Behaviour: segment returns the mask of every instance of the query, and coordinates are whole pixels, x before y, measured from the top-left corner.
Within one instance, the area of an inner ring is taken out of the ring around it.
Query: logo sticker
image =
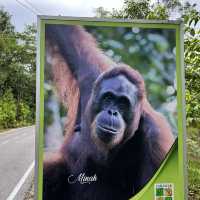
[[[171,183],[157,183],[159,184],[155,184],[155,189],[154,187],[155,191],[154,189],[155,193],[155,198],[153,199],[158,200],[174,200],[174,185]]]

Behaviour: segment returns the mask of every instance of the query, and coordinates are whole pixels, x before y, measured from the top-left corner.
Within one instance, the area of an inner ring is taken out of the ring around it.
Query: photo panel
[[[36,157],[37,161],[37,194],[39,199],[82,200],[107,200],[148,199],[163,200],[184,199],[184,105],[182,53],[181,28],[181,22],[124,21],[96,20],[92,18],[61,18],[41,17],[39,21],[40,33],[38,76],[39,103],[38,108],[38,145]]]

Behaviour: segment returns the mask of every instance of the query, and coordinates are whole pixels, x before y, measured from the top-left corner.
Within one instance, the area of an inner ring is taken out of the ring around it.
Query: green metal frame
[[[43,185],[43,155],[44,133],[44,75],[45,53],[45,24],[55,24],[78,25],[104,26],[119,27],[134,27],[147,29],[151,29],[155,28],[160,29],[174,29],[176,32],[176,64],[177,86],[177,99],[178,121],[178,142],[175,143],[162,165],[150,181],[145,186],[142,190],[131,199],[136,200],[152,199],[153,195],[153,186],[156,181],[164,183],[167,179],[175,183],[175,195],[174,199],[179,200],[187,200],[186,168],[186,134],[185,103],[185,81],[184,76],[183,33],[183,24],[181,20],[174,21],[152,20],[129,20],[107,19],[86,18],[66,17],[44,16],[38,16],[38,35],[37,64],[37,95],[36,99],[37,105],[36,112],[36,158],[35,173],[36,177],[35,186],[35,199],[42,200]]]

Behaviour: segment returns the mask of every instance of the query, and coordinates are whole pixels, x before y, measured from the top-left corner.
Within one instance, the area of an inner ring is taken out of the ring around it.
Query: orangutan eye
[[[118,99],[118,103],[117,103],[120,110],[122,109],[122,110],[126,109],[125,110],[128,108],[130,108],[130,102],[128,98],[126,97],[121,97]]]
[[[114,96],[111,92],[107,92],[103,95],[102,99],[103,103],[107,104],[114,100]]]

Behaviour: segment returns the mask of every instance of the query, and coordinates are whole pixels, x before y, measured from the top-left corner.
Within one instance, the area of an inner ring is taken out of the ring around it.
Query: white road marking
[[[23,176],[19,181],[13,190],[8,197],[7,200],[13,200],[17,194],[27,178],[34,167],[34,161],[33,161],[30,166],[29,166],[27,170]]]

